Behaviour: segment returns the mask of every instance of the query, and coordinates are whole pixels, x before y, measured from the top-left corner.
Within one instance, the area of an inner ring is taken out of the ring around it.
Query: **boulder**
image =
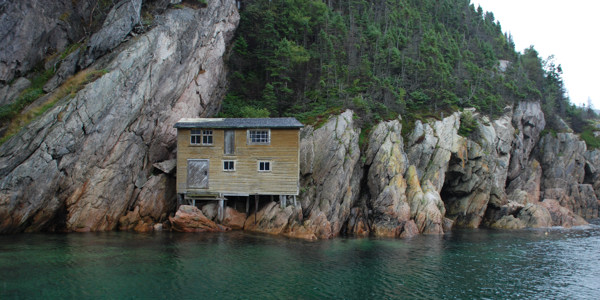
[[[84,68],[90,65],[94,60],[103,55],[120,44],[123,40],[141,20],[140,16],[141,12],[142,0],[121,0],[111,9],[106,18],[101,29],[92,35],[87,45],[84,59],[81,67]]]
[[[204,204],[201,209],[203,214],[209,219],[211,220],[215,220],[218,214],[218,206],[216,203],[212,202],[210,203]]]
[[[167,160],[153,164],[153,167],[161,171],[166,174],[173,174],[176,170],[176,164],[177,160],[175,159],[169,159],[171,160]]]
[[[570,210],[560,205],[559,201],[552,199],[544,199],[540,204],[548,210],[551,217],[552,225],[555,226],[562,226],[568,228],[575,226],[579,226],[588,224],[583,218],[575,214]]]
[[[246,214],[241,212],[239,212],[233,208],[229,207],[225,207],[224,217],[222,223],[224,225],[232,229],[236,230],[240,230],[244,228],[244,226],[246,219]]]
[[[512,215],[506,215],[493,223],[492,223],[490,227],[496,229],[522,229],[526,227],[524,223],[519,219]]]
[[[251,213],[245,221],[243,225],[243,230],[272,234],[283,234],[287,230],[293,219],[301,218],[301,210],[291,205],[283,209],[278,203],[271,201],[264,206],[257,212]]]
[[[521,220],[525,227],[532,228],[541,228],[548,227],[552,226],[552,218],[550,214],[546,208],[542,205],[529,203],[521,210],[517,216],[517,218]]]
[[[169,220],[174,231],[185,232],[221,232],[230,230],[229,227],[217,224],[204,216],[201,210],[194,206],[186,205],[181,205],[176,213],[174,217],[169,217]]]

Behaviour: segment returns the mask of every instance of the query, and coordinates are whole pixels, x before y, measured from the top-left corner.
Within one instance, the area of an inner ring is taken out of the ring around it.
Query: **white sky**
[[[600,48],[600,0],[470,0],[476,6],[480,5],[484,11],[489,11],[493,12],[495,19],[500,22],[503,32],[511,32],[516,46],[516,50],[522,52],[532,44],[543,60],[554,53],[556,63],[562,65],[563,79],[572,103],[579,105],[586,103],[589,96],[595,109],[600,109]]]

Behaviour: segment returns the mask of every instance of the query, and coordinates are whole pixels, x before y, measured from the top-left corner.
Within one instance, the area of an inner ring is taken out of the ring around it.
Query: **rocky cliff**
[[[274,203],[259,212],[260,225],[244,229],[307,238],[330,238],[342,233],[359,236],[408,237],[418,234],[442,234],[454,227],[470,227],[515,228],[561,226],[567,227],[586,224],[585,219],[598,218],[598,200],[595,194],[598,190],[598,150],[587,151],[585,143],[572,133],[542,134],[545,121],[539,102],[521,102],[513,108],[507,107],[501,117],[493,120],[472,110],[465,110],[475,121],[477,128],[467,137],[458,135],[462,113],[456,113],[441,120],[417,121],[411,133],[405,138],[401,135],[402,123],[397,119],[376,124],[369,135],[368,144],[359,155],[357,141],[360,132],[353,124],[351,110],[332,118],[318,130],[309,126],[303,131],[301,154],[302,193],[300,207],[282,209]],[[276,220],[276,231],[272,231],[274,223],[267,220]]]
[[[32,82],[23,76],[44,60],[44,68],[56,68],[53,77],[44,85],[45,99],[54,97],[58,100],[52,107],[0,146],[0,233],[53,230],[78,231],[126,230],[151,231],[171,222],[178,231],[219,231],[237,229],[311,239],[328,239],[342,234],[385,237],[409,237],[419,234],[442,234],[456,227],[514,228],[581,225],[598,216],[600,188],[600,150],[589,151],[577,135],[566,130],[556,134],[542,134],[546,123],[539,102],[522,102],[506,108],[502,117],[492,119],[471,109],[439,119],[417,120],[408,134],[403,134],[402,118],[376,123],[366,136],[366,144],[358,145],[362,130],[351,110],[332,116],[322,126],[306,126],[301,133],[300,165],[301,193],[296,204],[284,207],[273,200],[262,204],[259,210],[247,215],[226,207],[222,224],[217,224],[214,203],[200,208],[184,207],[177,215],[174,190],[175,122],[182,117],[210,116],[217,112],[227,86],[224,59],[239,18],[233,0],[208,1],[208,5],[170,5],[171,1],[122,0],[105,9],[101,19],[81,25],[92,3],[84,1],[58,1],[47,7],[31,0],[11,3],[0,2],[0,36],[4,37],[0,54],[0,100],[9,102]],[[63,88],[73,77],[96,74],[88,83],[65,94]],[[52,58],[46,57],[50,48],[59,53],[75,40],[85,45]],[[458,133],[468,118],[473,129],[466,137]],[[22,48],[15,47],[19,35],[28,35]],[[148,23],[148,2],[153,6],[153,19]],[[41,30],[32,18],[41,18],[45,24]]]
[[[62,229],[70,231],[111,230],[117,228],[120,218],[129,213],[131,222],[124,227],[131,227],[140,222],[153,223],[163,221],[174,209],[173,177],[152,165],[174,158],[176,133],[172,125],[181,117],[204,116],[213,114],[218,108],[227,84],[223,57],[237,25],[239,17],[233,0],[210,1],[207,7],[198,8],[186,7],[168,9],[153,20],[153,26],[148,32],[134,36],[130,34],[140,17],[140,0],[125,0],[116,4],[109,13],[100,30],[89,39],[86,52],[82,51],[75,60],[82,67],[101,71],[103,75],[73,95],[67,95],[41,117],[29,124],[0,147],[0,233]],[[2,76],[5,81],[21,71],[10,61],[0,58],[3,63]],[[2,21],[17,4],[2,4],[6,9]],[[40,3],[33,1],[35,13]]]

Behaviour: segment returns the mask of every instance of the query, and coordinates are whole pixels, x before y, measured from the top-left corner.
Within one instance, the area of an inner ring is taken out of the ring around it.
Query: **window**
[[[212,145],[213,143],[213,131],[211,130],[203,130],[202,139],[202,144],[205,145]]]
[[[207,130],[193,129],[191,130],[190,141],[191,145],[212,145],[213,143],[213,130]]]
[[[262,129],[258,130],[248,130],[248,144],[270,144],[270,130],[266,129]]]
[[[191,132],[191,144],[193,145],[197,145],[201,144],[201,130],[192,129]]]
[[[224,154],[227,155],[232,155],[234,154],[235,146],[235,131],[233,130],[225,130],[224,133]]]
[[[271,170],[271,162],[269,161],[259,161],[258,164],[258,171],[261,172],[270,172]]]
[[[224,160],[223,163],[223,171],[235,171],[235,161],[231,160]]]

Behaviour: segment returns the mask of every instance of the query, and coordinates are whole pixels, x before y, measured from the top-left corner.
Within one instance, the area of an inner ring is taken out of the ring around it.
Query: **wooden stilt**
[[[296,195],[293,195],[293,199],[294,207],[297,207]]]
[[[246,214],[248,217],[249,211],[249,207],[250,203],[249,205],[250,199],[249,201],[250,197],[251,196],[247,196],[246,199]]]
[[[255,215],[254,222],[256,225],[257,219],[258,207],[259,199],[259,195],[255,195]]]
[[[222,222],[224,213],[224,200],[222,199],[219,200],[218,215],[218,221],[221,222]]]
[[[281,208],[282,207],[284,209],[286,208],[287,196],[285,195],[280,195]]]

